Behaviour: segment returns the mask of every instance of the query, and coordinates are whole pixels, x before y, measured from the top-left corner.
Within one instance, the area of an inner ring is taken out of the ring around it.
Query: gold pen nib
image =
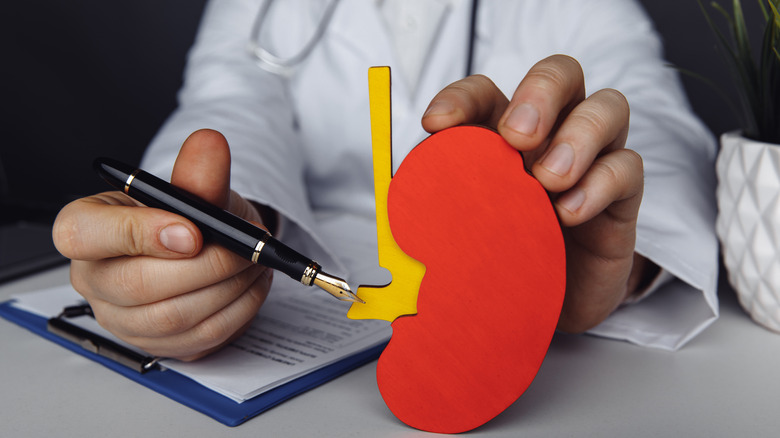
[[[319,287],[332,295],[338,299],[344,301],[357,302],[365,304],[365,302],[352,292],[348,284],[344,280],[330,275],[319,270],[316,274],[313,280],[313,284]]]

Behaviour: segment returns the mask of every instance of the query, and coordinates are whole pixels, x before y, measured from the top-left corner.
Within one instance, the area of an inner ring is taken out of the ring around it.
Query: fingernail
[[[166,227],[160,231],[159,238],[163,246],[172,251],[185,254],[191,253],[194,249],[195,243],[191,232],[185,226],[178,224],[174,224]]]
[[[572,146],[567,143],[561,143],[554,146],[541,161],[540,165],[553,173],[560,176],[564,176],[569,173],[574,161],[574,151]]]
[[[536,131],[540,116],[538,110],[530,104],[525,103],[516,106],[510,113],[505,122],[505,125],[509,128],[517,132],[528,136],[533,135]]]
[[[576,213],[583,204],[585,200],[585,194],[584,190],[577,188],[569,190],[569,191],[558,198],[556,203],[560,206],[572,213]]]
[[[422,117],[446,115],[453,113],[455,110],[454,106],[450,102],[444,101],[435,101],[428,107]]]

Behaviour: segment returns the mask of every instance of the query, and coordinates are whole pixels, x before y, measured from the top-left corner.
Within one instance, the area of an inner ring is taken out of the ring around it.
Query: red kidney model
[[[351,306],[349,318],[377,318],[392,321],[393,334],[377,365],[377,383],[384,401],[397,418],[415,428],[432,432],[459,433],[478,427],[498,415],[525,392],[541,366],[556,327],[565,291],[565,250],[560,226],[546,191],[524,168],[522,155],[492,130],[475,126],[452,127],[429,136],[409,153],[390,180],[390,153],[389,68],[371,68],[368,75],[371,98],[380,265],[390,270],[394,281],[388,286],[361,286],[357,293],[368,302]]]
[[[377,371],[378,386],[387,405],[398,418],[413,427],[429,431],[454,433],[470,430],[492,419],[516,400],[531,383],[543,361],[558,320],[565,290],[565,252],[560,226],[545,190],[524,168],[522,156],[493,131],[474,126],[452,128],[436,133],[417,146],[404,160],[392,180],[388,195],[388,215],[393,237],[404,252],[427,267],[417,297],[417,314],[402,316],[393,321],[393,337],[379,359]]]

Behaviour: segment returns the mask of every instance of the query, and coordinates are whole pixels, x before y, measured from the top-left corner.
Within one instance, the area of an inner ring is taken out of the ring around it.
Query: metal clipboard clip
[[[68,318],[83,316],[93,317],[92,310],[88,304],[67,307],[57,316],[49,319],[47,323],[47,330],[52,333],[74,343],[91,352],[112,360],[136,371],[142,373],[158,367],[158,357],[144,355],[94,333],[84,329],[67,321]]]

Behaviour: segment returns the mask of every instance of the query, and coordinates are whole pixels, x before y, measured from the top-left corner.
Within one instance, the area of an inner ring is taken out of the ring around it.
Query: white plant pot
[[[729,280],[737,295],[742,306],[756,322],[776,332],[780,332],[780,145],[759,142],[747,139],[736,132],[722,134],[721,147],[716,166],[718,180],[717,199],[719,211],[716,226],[717,233],[720,239]]]

